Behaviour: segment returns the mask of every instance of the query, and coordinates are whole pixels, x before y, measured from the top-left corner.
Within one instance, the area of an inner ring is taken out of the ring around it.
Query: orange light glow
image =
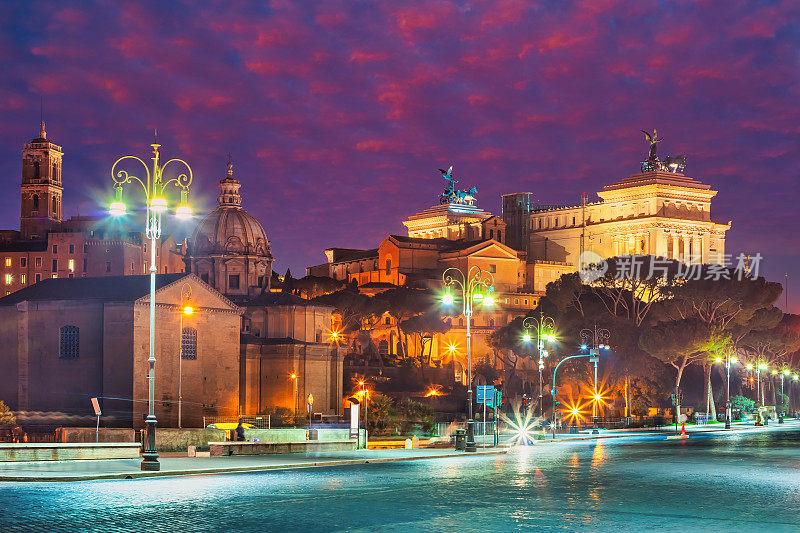
[[[427,392],[426,391],[425,397],[437,397],[442,395],[443,394],[440,388],[441,387],[437,385],[433,385],[435,386],[430,387]]]
[[[293,372],[290,376],[291,379],[295,380],[297,379],[297,375],[294,373]]]
[[[194,312],[194,308],[189,305],[185,305],[182,310],[183,314],[188,315],[192,315]]]

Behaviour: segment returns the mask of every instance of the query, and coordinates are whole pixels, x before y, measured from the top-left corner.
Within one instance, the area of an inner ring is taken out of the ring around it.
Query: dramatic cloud
[[[0,199],[2,227],[17,227],[20,147],[38,131],[39,100],[43,97],[49,137],[64,147],[65,214],[99,212],[97,191],[110,190],[109,166],[119,155],[132,152],[145,156],[155,127],[166,155],[186,157],[196,172],[194,195],[201,207],[212,209],[229,151],[233,156],[248,210],[264,223],[281,271],[290,266],[295,273],[324,260],[321,250],[329,246],[372,247],[387,233],[402,233],[402,219],[434,203],[443,184],[435,169],[453,163],[461,186],[478,186],[480,206],[499,214],[500,194],[529,189],[542,203],[571,203],[636,170],[647,149],[639,130],[658,128],[666,152],[688,154],[687,173],[720,191],[714,203],[714,218],[733,221],[728,250],[763,253],[767,275],[800,286],[800,252],[795,231],[800,130],[799,95],[800,3],[792,0],[755,2],[736,0],[623,2],[611,0],[532,2],[522,0],[327,2],[113,2],[98,0],[79,3],[8,1],[1,5],[0,59],[5,69],[0,82],[0,165],[6,192]]]

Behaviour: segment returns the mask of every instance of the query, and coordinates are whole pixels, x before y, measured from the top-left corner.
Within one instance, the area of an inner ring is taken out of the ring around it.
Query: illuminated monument
[[[516,243],[528,252],[528,260],[569,262],[577,267],[582,252],[592,252],[604,258],[630,254],[651,255],[688,262],[719,263],[725,251],[725,233],[731,226],[711,219],[711,200],[717,193],[711,187],[683,174],[686,159],[684,155],[666,157],[663,161],[656,156],[657,144],[662,140],[654,133],[644,132],[650,144],[648,158],[641,163],[641,172],[604,187],[598,194],[600,201],[587,202],[585,196],[579,206],[538,206],[530,204],[530,192],[504,196],[504,218]]]

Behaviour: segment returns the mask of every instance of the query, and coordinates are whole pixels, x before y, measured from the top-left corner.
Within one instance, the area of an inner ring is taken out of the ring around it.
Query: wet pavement
[[[667,440],[662,436],[632,437],[564,442],[515,448],[507,455],[484,456],[236,474],[56,483],[0,483],[0,531],[46,530],[51,531],[225,531],[512,531],[516,530],[609,531],[800,531],[800,430],[791,427],[761,431],[694,435],[688,440]]]

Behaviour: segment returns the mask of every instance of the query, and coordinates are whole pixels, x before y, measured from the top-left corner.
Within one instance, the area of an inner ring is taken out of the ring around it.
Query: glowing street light
[[[522,326],[526,330],[522,340],[527,343],[531,341],[532,337],[531,330],[534,329],[538,340],[537,347],[539,358],[538,364],[539,368],[539,416],[544,417],[543,406],[543,379],[544,359],[547,357],[548,353],[545,349],[544,343],[548,341],[551,342],[555,341],[555,336],[553,332],[555,328],[555,323],[553,318],[544,316],[543,312],[540,311],[540,316],[537,318],[532,316],[524,318]]]
[[[598,328],[596,322],[593,329],[584,329],[580,331],[580,336],[582,343],[581,347],[585,346],[589,347],[590,357],[590,361],[594,363],[594,395],[598,396],[597,381],[597,367],[600,349],[601,350],[610,348],[607,343],[610,338],[610,333],[608,329],[602,328]],[[598,406],[598,401],[593,401],[593,434],[599,434],[597,422]]]
[[[482,303],[484,307],[493,305],[494,300],[491,294],[494,290],[493,283],[493,277],[490,272],[483,271],[479,266],[473,266],[466,272],[454,267],[447,268],[443,273],[443,282],[445,286],[445,293],[442,298],[442,302],[446,305],[451,305],[454,301],[451,291],[451,287],[460,291],[462,299],[462,306],[461,313],[466,319],[466,343],[468,376],[468,413],[466,443],[466,451],[473,452],[477,450],[474,439],[473,412],[473,395],[471,357],[471,318],[473,314],[473,303]]]
[[[146,215],[146,236],[151,240],[150,281],[150,310],[149,331],[148,414],[145,422],[147,430],[147,438],[142,456],[141,470],[149,471],[161,470],[155,446],[155,435],[157,420],[155,414],[154,386],[155,378],[155,320],[156,298],[155,293],[157,268],[156,263],[156,242],[162,235],[162,214],[167,211],[167,202],[164,196],[165,191],[170,184],[181,189],[182,204],[187,207],[188,189],[192,182],[193,176],[190,166],[183,160],[175,158],[160,165],[159,145],[155,141],[151,146],[153,150],[152,161],[152,173],[148,166],[141,158],[131,155],[120,157],[112,166],[111,175],[115,188],[115,200],[109,207],[109,213],[113,216],[120,216],[125,214],[127,210],[122,197],[123,185],[137,181],[142,187],[145,195]],[[140,178],[123,170],[115,170],[120,161],[135,161],[142,164],[146,173],[146,178]],[[172,162],[186,167],[187,173],[182,173],[175,178],[163,182],[163,171]]]
[[[182,361],[184,357],[183,349],[184,347],[183,339],[184,331],[184,317],[189,317],[193,315],[195,311],[189,302],[191,298],[191,287],[188,283],[184,283],[181,292],[181,297],[184,302],[179,309],[179,361],[178,399],[178,428],[182,428]]]

